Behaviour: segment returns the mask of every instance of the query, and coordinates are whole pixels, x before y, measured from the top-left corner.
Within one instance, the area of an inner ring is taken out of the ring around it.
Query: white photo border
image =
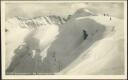
[[[1,53],[2,58],[1,56],[2,62],[2,79],[127,79],[127,1],[1,1],[1,24],[2,22],[1,27],[1,44],[2,42],[1,46],[2,52],[1,51],[2,55]],[[5,53],[4,55],[5,51],[5,31],[4,33],[5,27],[5,4],[8,3],[60,3],[63,2],[69,2],[67,3],[73,2],[77,3],[78,2],[120,2],[124,3],[124,35],[125,33],[124,38],[125,42],[124,40],[125,56],[124,54],[125,60],[124,59],[125,64],[124,64],[125,66],[125,74],[123,75],[76,75],[78,76],[74,75],[5,75]]]

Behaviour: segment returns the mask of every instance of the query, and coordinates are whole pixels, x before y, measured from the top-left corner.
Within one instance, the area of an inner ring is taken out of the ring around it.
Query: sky
[[[112,16],[120,18],[123,18],[124,11],[124,7],[123,3],[121,3],[117,2],[119,3],[114,2],[116,3],[109,2],[105,3],[106,2],[80,2],[74,3],[76,2],[69,3],[65,2],[61,3],[63,2],[59,3],[6,3],[5,14],[6,12],[6,19],[9,18],[11,18],[15,16],[19,16],[31,18],[35,17],[40,16],[55,15],[64,16],[71,14],[72,14],[77,11],[77,10],[81,8],[85,8],[91,10],[92,12],[102,14],[107,13],[111,15]]]

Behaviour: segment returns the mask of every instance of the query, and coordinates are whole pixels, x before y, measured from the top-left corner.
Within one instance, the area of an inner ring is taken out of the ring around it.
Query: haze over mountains
[[[6,70],[7,74],[12,73],[31,73],[29,74],[35,73],[40,74],[38,73],[47,74],[71,74],[69,75],[76,74],[123,74],[123,70],[124,68],[123,64],[124,54],[123,46],[124,38],[123,28],[124,24],[123,25],[123,20],[118,18],[107,15],[107,16],[103,14],[96,14],[87,9],[82,8],[77,10],[74,14],[64,17],[54,15],[48,16],[41,16],[33,18],[28,18],[20,17],[20,16],[12,18],[6,21],[6,60]],[[87,34],[88,35],[86,39],[84,39],[83,29],[84,30],[85,30]]]

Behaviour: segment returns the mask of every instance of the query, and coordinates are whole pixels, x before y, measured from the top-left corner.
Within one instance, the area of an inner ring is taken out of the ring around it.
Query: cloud
[[[69,14],[73,11],[70,10],[71,4],[59,3],[61,4],[57,3],[53,3],[55,4],[49,3],[44,3],[40,4],[42,3],[38,4],[26,4],[20,3],[22,4],[18,3],[20,4],[9,3],[11,4],[7,4],[6,7],[6,15],[7,17],[20,16],[33,17],[37,16],[52,15],[62,15],[60,16]]]
[[[74,11],[81,8],[87,8],[87,6],[89,6],[84,3],[75,3],[71,5],[71,9],[75,10]]]
[[[120,3],[96,3],[92,2],[86,3],[81,2],[77,3],[71,2],[73,3],[69,3],[63,2],[65,3],[37,3],[39,4],[35,3],[7,3],[6,6],[6,18],[8,18],[16,16],[30,17],[31,19],[31,17],[40,16],[55,15],[66,16],[64,15],[73,14],[77,9],[82,8],[86,8],[94,12],[95,13],[101,13],[99,14],[107,13],[111,14],[113,16],[119,17],[123,17],[123,5]]]

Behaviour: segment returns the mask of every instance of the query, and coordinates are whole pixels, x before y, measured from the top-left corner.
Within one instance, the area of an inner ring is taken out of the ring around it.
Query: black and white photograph
[[[126,72],[126,42],[126,13],[126,1],[112,1],[114,2],[109,1],[105,2],[105,1],[76,1],[10,1],[6,1],[2,3],[2,24],[1,28],[2,32],[2,71],[5,76],[19,76],[23,75],[27,77],[29,75],[33,76],[35,75],[44,76],[48,75],[52,76],[56,75],[71,76],[76,75],[74,76],[98,75],[120,75],[124,76]]]

